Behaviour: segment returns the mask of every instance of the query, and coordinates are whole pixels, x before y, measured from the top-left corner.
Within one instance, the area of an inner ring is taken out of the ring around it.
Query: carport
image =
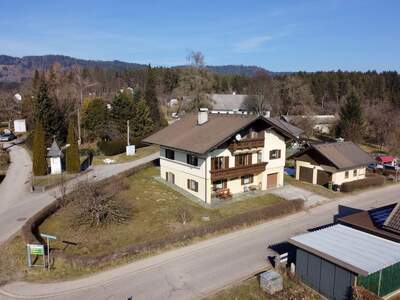
[[[390,294],[400,289],[400,244],[342,225],[336,225],[294,237],[288,241],[296,247],[296,273],[303,282],[329,299],[351,299],[352,287],[356,285],[364,287],[382,297]]]

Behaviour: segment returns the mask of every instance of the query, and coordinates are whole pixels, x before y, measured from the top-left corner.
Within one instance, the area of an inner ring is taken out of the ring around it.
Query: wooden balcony
[[[232,151],[238,150],[249,149],[255,148],[264,147],[264,138],[252,138],[250,139],[245,139],[238,141],[235,140],[230,143],[228,147],[229,150]]]
[[[217,170],[212,170],[210,171],[211,177],[211,181],[215,181],[216,180],[233,178],[251,174],[256,174],[264,171],[267,164],[267,162],[264,162],[260,163],[243,166],[241,166],[223,169]]]

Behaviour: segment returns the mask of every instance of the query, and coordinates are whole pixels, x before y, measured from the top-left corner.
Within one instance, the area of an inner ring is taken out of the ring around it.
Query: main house
[[[207,109],[202,109],[197,113],[187,114],[176,122],[145,139],[145,143],[156,144],[160,145],[160,166],[161,178],[192,194],[206,203],[211,204],[215,198],[255,190],[264,190],[283,185],[283,171],[285,163],[286,142],[297,138],[303,131],[277,118],[266,118],[252,114],[210,114]]]

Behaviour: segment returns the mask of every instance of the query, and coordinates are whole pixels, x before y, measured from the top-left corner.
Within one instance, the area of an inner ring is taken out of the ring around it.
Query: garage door
[[[267,177],[267,188],[270,188],[277,187],[278,181],[278,173],[271,173],[273,174],[268,174]]]
[[[327,186],[328,184],[332,179],[332,174],[329,172],[324,171],[322,170],[318,170],[317,173],[317,184],[320,185]]]
[[[301,181],[310,182],[308,183],[313,183],[313,169],[311,168],[304,167],[300,167],[300,171],[299,178]]]

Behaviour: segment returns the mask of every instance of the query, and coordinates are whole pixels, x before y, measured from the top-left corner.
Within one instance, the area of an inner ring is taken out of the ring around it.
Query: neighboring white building
[[[18,120],[14,120],[14,132],[17,133],[25,133],[27,131],[26,128],[26,120],[24,119],[20,119]]]
[[[50,161],[50,167],[52,176],[53,175],[62,173],[62,164],[61,160],[63,156],[63,154],[60,148],[55,140],[54,140],[51,146],[48,150],[47,157],[48,157]]]
[[[329,134],[333,132],[337,124],[339,119],[338,116],[334,115],[284,115],[286,116],[281,116],[288,122],[299,123],[303,119],[307,119],[311,121],[313,125],[313,128],[316,132],[324,134]]]
[[[211,204],[215,198],[255,190],[265,190],[283,185],[283,171],[285,163],[286,142],[296,137],[286,128],[278,125],[267,118],[255,115],[229,114],[219,114],[209,113],[206,109],[202,109],[196,114],[187,114],[176,122],[145,139],[143,142],[160,145],[160,172],[162,178],[188,192],[206,203]]]
[[[314,144],[302,151],[293,155],[295,161],[296,175],[296,179],[307,182],[327,186],[330,182],[339,185],[343,183],[366,178],[366,168],[368,164],[373,162],[372,158],[358,146],[351,142],[342,142],[340,143],[328,143]]]

